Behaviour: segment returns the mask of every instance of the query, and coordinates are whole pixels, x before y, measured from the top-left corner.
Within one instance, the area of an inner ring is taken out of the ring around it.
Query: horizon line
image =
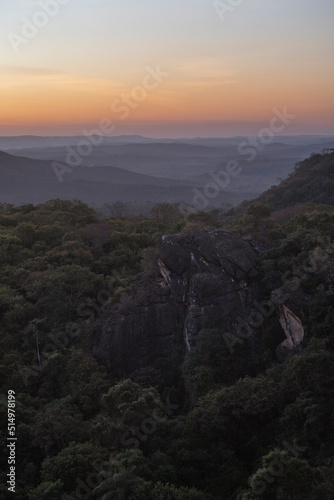
[[[145,136],[138,134],[122,134],[115,136],[111,135],[111,136],[100,134],[101,137],[106,138],[112,138],[116,139],[119,138],[134,137],[143,139],[164,140],[177,140],[206,139],[230,139],[242,137],[257,137],[254,135],[246,135],[242,134],[238,135],[212,136],[203,136],[181,137],[155,137]],[[24,134],[18,135],[0,135],[0,139],[3,138],[76,138],[83,137],[83,134],[65,135],[46,135]],[[332,134],[322,134],[316,133],[296,134],[292,133],[287,135],[276,135],[275,138],[284,137],[334,137],[334,133]],[[88,137],[92,137],[97,134],[89,134]]]

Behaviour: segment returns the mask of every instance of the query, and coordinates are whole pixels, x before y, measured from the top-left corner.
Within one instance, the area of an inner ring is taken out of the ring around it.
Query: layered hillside
[[[330,150],[322,154],[313,154],[307,159],[297,164],[293,172],[277,186],[273,187],[261,195],[254,201],[266,204],[274,211],[293,206],[298,203],[310,203],[334,205],[334,150]]]

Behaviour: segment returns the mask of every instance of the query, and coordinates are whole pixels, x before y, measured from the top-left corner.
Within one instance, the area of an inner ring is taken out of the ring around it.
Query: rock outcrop
[[[300,319],[287,307],[284,304],[281,310],[279,322],[287,338],[277,347],[276,351],[276,355],[279,361],[284,361],[288,357],[298,351],[299,346],[304,338],[304,328],[302,323]]]
[[[138,369],[152,366],[162,371],[169,381],[178,376],[186,351],[194,345],[198,334],[204,328],[218,328],[223,332],[236,333],[236,317],[246,318],[253,302],[257,298],[258,276],[257,265],[258,253],[251,242],[221,230],[208,229],[199,231],[191,235],[164,236],[160,244],[159,265],[161,275],[146,286],[140,285],[132,295],[118,305],[106,307],[99,330],[94,333],[94,354],[99,358],[118,376],[125,376]]]

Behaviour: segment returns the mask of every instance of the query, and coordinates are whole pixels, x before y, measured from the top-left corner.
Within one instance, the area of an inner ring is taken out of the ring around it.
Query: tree
[[[306,460],[294,456],[286,450],[275,449],[263,457],[262,461],[262,465],[250,478],[249,482],[250,486],[249,490],[243,493],[238,500],[270,500],[274,499],[281,500],[285,500],[289,498],[292,500],[319,500],[318,495],[320,484],[323,495],[322,500],[330,499],[330,495],[329,483],[326,487],[326,481],[323,472],[318,468],[310,466]]]
[[[168,203],[159,203],[154,206],[151,212],[155,220],[160,224],[169,226],[173,225],[182,218],[182,214],[179,211],[175,205]]]
[[[225,383],[231,383],[247,373],[247,354],[245,346],[240,346],[240,348],[232,357],[225,342],[223,332],[218,330],[201,330],[198,335],[195,346],[188,352],[182,369],[186,388],[193,403],[201,396]]]
[[[103,276],[97,275],[86,268],[75,264],[61,266],[57,269],[40,272],[32,273],[27,280],[24,287],[28,300],[33,301],[37,316],[48,317],[48,326],[52,328],[59,323],[60,317],[63,322],[73,321],[76,317],[76,312],[83,299],[91,296],[95,297],[100,290],[106,288]]]
[[[98,447],[88,442],[80,444],[72,442],[68,447],[63,448],[61,452],[54,456],[46,458],[43,462],[41,468],[41,476],[43,482],[56,482],[60,477],[64,485],[65,492],[74,492],[78,484],[85,483],[88,475],[94,472],[94,468],[93,464],[96,462],[103,462],[107,460],[108,456],[108,450]]]
[[[255,228],[259,228],[258,227],[261,221],[270,217],[271,216],[271,212],[270,208],[266,205],[262,203],[254,203],[247,209],[246,214],[252,217],[254,222]]]
[[[126,204],[124,202],[120,201],[116,201],[116,202],[107,205],[108,208],[110,212],[111,216],[122,219],[123,218],[125,218],[128,214],[128,208]]]
[[[29,493],[29,500],[50,500],[52,497],[52,500],[62,500],[63,484],[60,479],[54,482],[43,482]]]
[[[87,423],[83,422],[83,416],[75,406],[70,404],[65,400],[61,401],[54,401],[38,412],[35,418],[35,423],[33,427],[34,439],[34,444],[44,451],[46,455],[57,453],[68,446],[71,441],[75,442],[86,441],[88,437],[87,428]]]
[[[157,391],[153,388],[144,388],[128,379],[118,383],[110,389],[107,393],[102,396],[101,401],[102,407],[107,414],[112,418],[115,423],[124,428],[124,429],[135,426],[139,427],[143,420],[151,415],[155,408],[161,405],[160,397]]]

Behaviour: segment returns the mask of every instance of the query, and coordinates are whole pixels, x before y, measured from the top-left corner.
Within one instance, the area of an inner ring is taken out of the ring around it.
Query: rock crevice
[[[222,230],[209,229],[200,231],[193,235],[164,236],[161,242],[159,254],[159,267],[161,275],[148,285],[141,285],[122,306],[109,306],[94,339],[94,353],[120,376],[128,374],[139,368],[154,366],[164,372],[170,380],[178,373],[186,352],[195,344],[199,331],[208,328],[219,328],[223,332],[235,332],[238,316],[245,318],[258,294],[258,253],[250,242]]]

